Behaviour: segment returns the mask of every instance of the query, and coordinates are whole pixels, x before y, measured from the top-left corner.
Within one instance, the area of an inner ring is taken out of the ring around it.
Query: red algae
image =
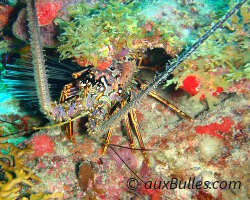
[[[224,138],[222,137],[224,136],[219,133],[229,133],[231,129],[234,124],[234,121],[229,117],[222,117],[222,122],[221,124],[217,123],[212,123],[208,125],[202,126],[197,126],[195,127],[195,131],[199,134],[206,134],[220,138]]]
[[[89,64],[87,60],[82,58],[75,58],[75,61],[79,66],[84,67]]]
[[[108,60],[104,61],[100,60],[97,63],[96,69],[97,67],[97,69],[102,71],[106,69],[112,64],[112,60]],[[81,58],[75,58],[75,60],[79,66],[84,67],[88,66],[89,65],[94,65],[91,62],[86,59],[79,57]]]

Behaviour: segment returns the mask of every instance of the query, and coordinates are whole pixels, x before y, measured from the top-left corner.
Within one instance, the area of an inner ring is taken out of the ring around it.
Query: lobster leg
[[[68,139],[73,143],[75,143],[75,139],[73,135],[73,123],[71,120],[69,123],[64,126],[65,130],[65,134]]]
[[[137,65],[139,70],[150,70],[156,72],[158,68],[156,67],[158,66],[152,67],[154,68],[150,67],[146,67],[141,65],[143,60],[143,57],[136,58],[138,59],[138,64]]]
[[[128,116],[126,114],[124,117],[124,121],[128,135],[128,137],[130,144],[131,148],[134,149],[134,143],[131,130],[130,128]],[[122,108],[124,106],[125,102],[126,101],[122,101],[121,106]]]
[[[87,73],[88,72],[90,68],[88,67],[78,72],[73,73],[72,76],[75,80],[76,79],[85,73]]]
[[[177,107],[171,103],[160,96],[156,93],[152,91],[150,92],[149,92],[148,96],[149,96],[164,104],[164,105],[169,107],[173,110],[179,115],[182,117],[186,118],[187,119],[192,122],[193,120],[190,116],[182,111]],[[137,81],[140,85],[141,90],[146,88],[146,84],[142,83],[141,81],[137,79]]]
[[[111,133],[112,135],[112,129],[110,128],[108,132],[104,146],[103,153],[103,155],[105,155],[108,147],[110,143]],[[117,107],[114,112],[115,114],[117,111]],[[123,100],[121,103],[123,104]]]
[[[67,125],[64,125],[64,130],[66,138],[69,139],[69,124],[65,124]]]
[[[84,98],[88,97],[87,96],[88,87],[86,85],[84,88]]]
[[[103,155],[105,155],[110,142],[111,135],[112,133],[112,129],[109,129],[105,143],[103,153]]]
[[[138,69],[143,70],[150,70],[154,72],[156,72],[158,68],[156,66],[151,68],[149,67],[142,66],[138,66]]]
[[[134,149],[134,144],[132,134],[129,123],[129,120],[127,115],[124,116],[124,120],[126,127],[126,129],[128,133],[128,136],[131,148]],[[103,155],[105,155],[109,144],[110,143],[110,139],[112,132],[112,130],[110,129],[107,135],[106,141],[104,146]],[[121,107],[123,107],[125,103],[125,101],[124,99],[121,103]],[[117,111],[116,109],[115,113]]]
[[[124,120],[126,127],[126,128],[128,135],[129,140],[131,148],[134,149],[135,148],[134,145],[132,134],[129,123],[129,120],[127,114],[125,117],[124,115]]]
[[[162,103],[166,106],[170,107],[173,110],[179,115],[187,119],[192,122],[194,120],[191,117],[182,111],[177,107],[172,104],[168,101],[164,99],[160,96],[154,92],[152,90],[149,94],[149,96],[150,96]]]
[[[138,69],[140,69],[142,61],[144,60],[142,59],[144,58],[140,57],[138,59]]]
[[[72,143],[75,143],[75,139],[73,135],[73,122],[70,122],[69,125],[69,138]]]
[[[69,121],[62,122],[55,124],[50,125],[41,127],[33,127],[33,130],[42,130],[49,129],[62,126],[68,124],[70,122],[72,122],[83,117],[86,117],[89,113],[90,112],[86,112],[82,114],[74,118],[73,118]]]
[[[62,103],[68,98],[69,98],[69,97],[71,94],[71,90],[70,90],[73,86],[73,84],[71,83],[66,85],[65,85],[61,93],[60,100],[59,102]]]
[[[145,151],[145,147],[143,142],[142,137],[139,131],[138,126],[138,122],[137,124],[135,109],[131,109],[133,110],[130,112],[129,112],[128,116],[129,114],[130,121],[133,127],[136,134],[137,138],[139,142],[140,147],[142,150],[143,155],[146,161],[147,165],[149,165],[149,160],[147,155]]]
[[[73,134],[73,121],[70,121],[69,123],[64,126],[65,134],[68,139],[73,143],[75,143],[75,140]],[[60,103],[63,103],[66,99],[70,97],[71,93],[71,91],[73,84],[71,83],[66,85],[65,84],[63,91],[61,93],[60,99]]]

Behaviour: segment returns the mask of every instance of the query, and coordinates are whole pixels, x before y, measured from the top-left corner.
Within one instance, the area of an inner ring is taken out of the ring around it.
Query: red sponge
[[[42,156],[46,153],[52,153],[54,149],[54,143],[52,139],[47,135],[34,135],[34,136],[31,141],[31,143],[33,147],[34,153],[33,155],[39,157],[37,156]]]
[[[36,3],[36,7],[38,20],[39,25],[46,25],[51,24],[56,16],[58,11],[61,7],[62,2],[60,1],[55,2],[51,1],[39,1]]]
[[[188,93],[193,96],[197,94],[200,90],[201,86],[201,82],[199,78],[195,76],[187,76],[183,81],[183,85],[179,87]]]

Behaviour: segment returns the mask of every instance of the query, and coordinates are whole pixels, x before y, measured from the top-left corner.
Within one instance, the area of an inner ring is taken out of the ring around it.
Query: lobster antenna
[[[29,23],[28,22],[30,37],[30,41],[32,56],[32,60],[34,71],[34,73],[36,88],[37,93],[41,109],[45,114],[50,108],[51,104],[51,100],[49,90],[48,78],[47,77],[45,63],[42,44],[41,43],[40,31],[39,31],[37,15],[35,5],[35,0],[26,0],[27,6],[28,19]]]
[[[118,157],[125,165],[137,178],[145,184],[145,181],[138,175],[137,174],[137,173],[132,170],[129,166],[122,158],[112,146],[109,147],[112,149],[112,150]]]
[[[101,125],[97,128],[96,132],[103,134],[107,132],[111,127],[119,121],[120,121],[122,117],[132,109],[136,104],[140,102],[141,99],[154,89],[162,82],[167,79],[174,69],[175,69],[184,61],[210,36],[229,18],[237,11],[239,10],[239,8],[248,0],[243,0],[238,3],[230,10],[215,24],[201,37],[187,50],[182,54],[173,62],[171,64],[167,64],[165,68],[164,72],[157,76],[154,81],[149,84],[135,97],[120,110],[114,115],[112,116]]]

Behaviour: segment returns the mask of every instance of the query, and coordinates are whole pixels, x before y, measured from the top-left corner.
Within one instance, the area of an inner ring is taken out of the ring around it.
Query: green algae
[[[70,58],[82,58],[87,60],[95,66],[99,60],[104,60],[111,59],[124,48],[128,49],[134,52],[139,49],[145,49],[149,47],[139,41],[146,38],[150,40],[158,34],[163,40],[167,39],[170,32],[167,25],[163,27],[160,21],[152,24],[152,30],[146,30],[145,25],[149,22],[139,15],[140,11],[145,4],[143,3],[124,3],[121,1],[108,1],[108,4],[95,4],[93,7],[83,3],[68,8],[68,16],[71,20],[69,21],[57,18],[54,22],[59,25],[61,32],[59,39],[62,45],[57,48],[60,53],[61,59]],[[134,41],[138,41],[136,45]]]
[[[135,10],[133,6],[114,1],[110,1],[108,5],[97,4],[90,8],[87,4],[80,4],[68,8],[68,12],[72,20],[70,21],[66,21],[58,18],[55,23],[58,23],[62,33],[59,38],[59,41],[63,44],[58,49],[60,52],[61,59],[70,58],[76,58],[83,57],[95,64],[98,59],[103,58],[107,59],[109,55],[109,50],[106,46],[114,45],[117,49],[121,49],[120,44],[125,43],[129,46],[132,40],[142,38],[142,34],[141,30],[138,26],[139,20],[134,14]]]

